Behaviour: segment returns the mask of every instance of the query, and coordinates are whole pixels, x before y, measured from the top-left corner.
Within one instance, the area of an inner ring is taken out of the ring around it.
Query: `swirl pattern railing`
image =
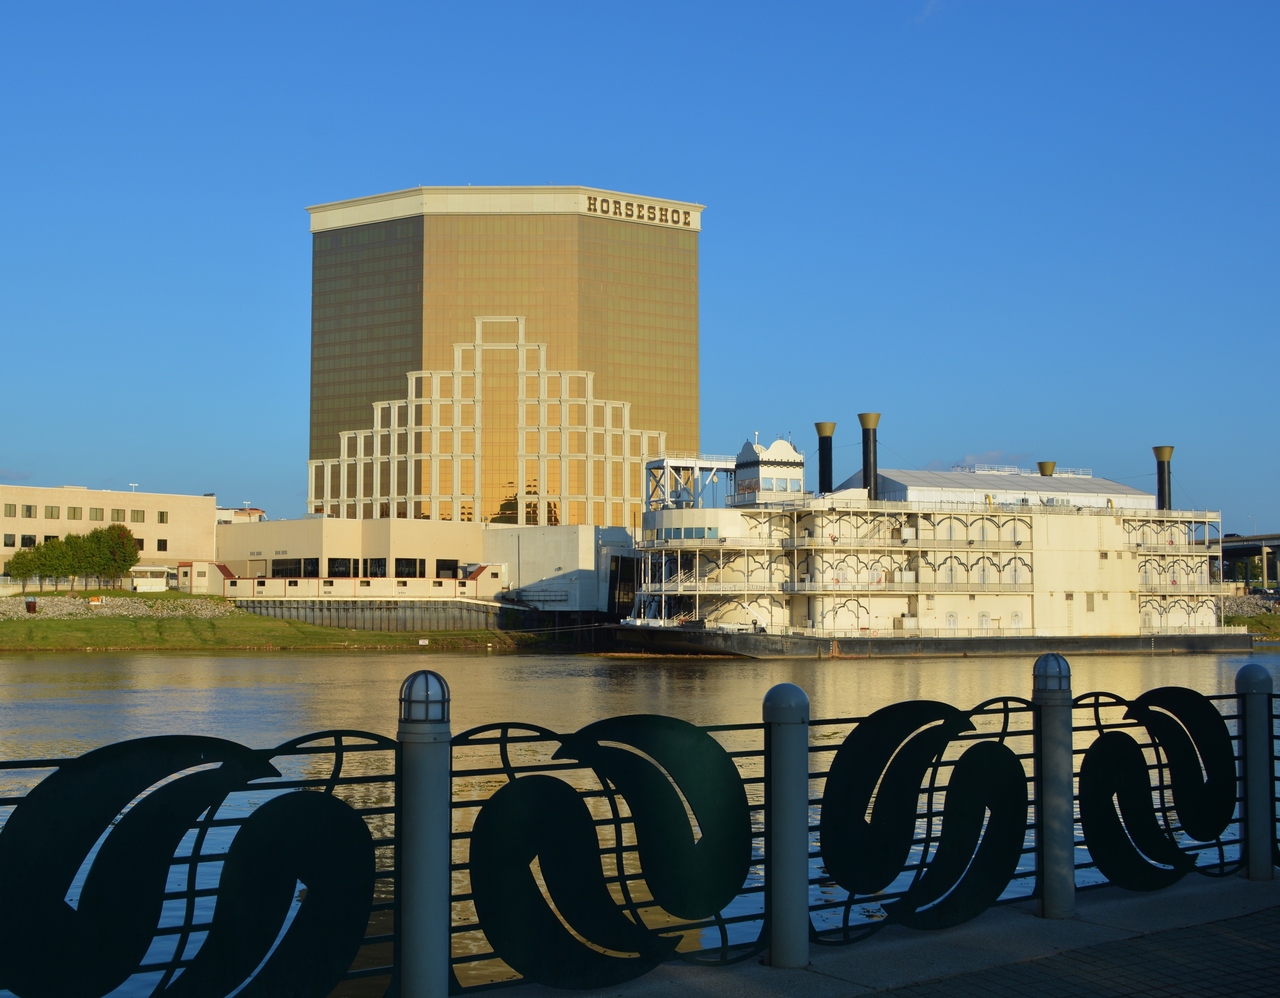
[[[827,945],[856,942],[895,922],[916,928],[941,928],[964,922],[997,902],[1024,900],[1034,895],[1035,853],[1033,816],[1033,707],[1023,699],[1003,698],[984,702],[968,712],[934,701],[910,701],[889,706],[864,718],[815,719],[810,725],[811,749],[811,939]]]
[[[399,970],[401,858],[415,837],[398,840],[405,744],[363,732],[328,730],[260,751],[213,737],[167,736],[120,742],[74,758],[0,762],[0,998],[98,998],[117,995],[395,995]],[[1043,898],[1040,813],[1049,799],[1063,805],[1063,873],[1071,887],[1069,797],[1074,803],[1075,885],[1157,891],[1192,873],[1222,878],[1245,866],[1246,800],[1254,802],[1249,828],[1280,799],[1280,699],[1250,700],[1250,740],[1260,731],[1265,809],[1243,793],[1245,730],[1236,699],[1167,686],[1131,699],[1099,691],[1053,701],[998,697],[967,710],[929,700],[898,702],[863,717],[817,718],[798,730],[794,787],[802,782],[808,733],[808,938],[818,945],[854,944],[892,924],[931,931],[961,924],[994,905]],[[614,987],[672,959],[722,967],[769,949],[777,831],[771,827],[779,724],[697,725],[657,714],[597,720],[569,734],[519,722],[480,726],[443,741],[440,817],[451,816],[449,989],[456,994],[529,982],[564,988]],[[1062,710],[1062,780],[1049,798],[1040,765],[1049,709]],[[1247,840],[1280,855],[1274,824]],[[805,855],[802,821],[792,841]],[[804,798],[782,812],[800,818]]]
[[[599,721],[567,735],[533,725],[507,724],[475,728],[454,738],[453,982],[455,990],[471,990],[522,981],[573,988],[606,986],[639,976],[666,959],[679,958],[703,964],[730,964],[760,951],[764,909],[763,749],[761,724],[702,727],[661,715],[633,715]]]
[[[1236,696],[1207,696],[1182,688],[1165,686],[1129,700],[1111,693],[1092,692],[1075,698],[1075,751],[1078,775],[1076,799],[1076,880],[1078,889],[1111,884],[1140,892],[1170,886],[1191,871],[1208,876],[1229,876],[1241,870],[1240,738]]]
[[[197,736],[159,736],[113,744],[71,759],[36,759],[0,762],[0,992],[18,998],[98,998],[103,995],[293,995],[323,998],[345,981],[349,993],[384,994],[390,982],[395,962],[397,742],[381,736],[351,731],[326,731],[298,738],[272,749],[256,750],[222,739]]]

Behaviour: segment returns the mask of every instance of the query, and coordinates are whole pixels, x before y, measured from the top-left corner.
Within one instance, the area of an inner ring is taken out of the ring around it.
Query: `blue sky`
[[[905,2],[805,5],[4,5],[0,10],[0,199],[0,323],[5,389],[0,481],[216,493],[225,506],[250,500],[278,518],[303,512],[307,439],[310,245],[304,205],[424,184],[577,183],[705,203],[701,281],[703,450],[732,453],[753,432],[787,435],[814,454],[813,420],[837,419],[837,481],[858,465],[856,412],[881,410],[881,466],[944,467],[963,459],[1024,464],[1049,458],[1154,491],[1153,444],[1173,443],[1175,504],[1223,509],[1227,531],[1280,530],[1280,371],[1276,366],[1280,312],[1280,59],[1280,7],[1262,4]]]

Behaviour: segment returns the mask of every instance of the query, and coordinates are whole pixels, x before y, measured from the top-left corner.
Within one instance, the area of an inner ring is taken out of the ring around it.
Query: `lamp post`
[[[1244,785],[1243,856],[1249,880],[1271,880],[1274,876],[1273,846],[1275,839],[1275,798],[1271,710],[1272,678],[1267,669],[1260,664],[1250,663],[1241,668],[1236,675],[1237,710],[1241,723],[1241,773]]]
[[[400,909],[400,981],[402,998],[447,998],[449,989],[451,894],[451,744],[449,687],[443,676],[423,669],[410,675],[401,686],[398,737],[401,747],[401,779],[399,791]]]
[[[1070,665],[1062,655],[1051,653],[1040,656],[1033,665],[1033,701],[1035,706],[1036,778],[1036,859],[1041,917],[1053,919],[1072,918],[1075,913],[1074,848],[1072,695]]]
[[[761,708],[766,728],[766,912],[770,942],[770,962],[773,967],[797,969],[808,966],[810,922],[808,904],[809,876],[809,759],[808,742],[810,706],[806,692],[795,684],[781,683],[768,690]]]

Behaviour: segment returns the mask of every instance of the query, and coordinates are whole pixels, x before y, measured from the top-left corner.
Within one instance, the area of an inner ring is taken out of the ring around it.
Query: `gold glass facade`
[[[696,453],[699,445],[698,246],[700,211],[588,194],[585,188],[423,189],[312,209],[315,236],[310,509],[340,516],[425,516],[516,523],[580,523],[631,525],[630,504],[638,501],[643,459],[659,452]],[[380,212],[412,216],[364,221]]]
[[[317,233],[313,237],[312,336],[310,458],[336,457],[337,433],[367,421],[370,403],[400,394],[405,371],[422,366],[422,218],[407,218]]]

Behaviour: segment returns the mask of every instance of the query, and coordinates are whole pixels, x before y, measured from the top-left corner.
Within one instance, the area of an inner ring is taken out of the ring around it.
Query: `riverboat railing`
[[[967,709],[929,699],[895,703],[863,716],[809,719],[805,691],[782,683],[764,697],[763,722],[701,726],[658,714],[606,718],[565,733],[518,721],[450,733],[447,683],[434,673],[416,672],[405,684],[398,741],[366,732],[326,731],[260,750],[215,738],[181,735],[131,740],[73,758],[0,762],[0,996],[231,995],[454,995],[528,983],[575,989],[619,985],[673,959],[713,968],[760,956],[777,967],[805,966],[810,945],[853,945],[892,925],[935,931],[967,922],[996,904],[1029,903],[1045,918],[1071,917],[1077,891],[1108,884],[1136,891],[1159,890],[1190,874],[1270,879],[1279,860],[1280,703],[1262,666],[1243,667],[1234,697],[1163,686],[1131,699],[1101,691],[1072,696],[1067,660],[1050,654],[1037,659],[1033,695],[996,697]]]

